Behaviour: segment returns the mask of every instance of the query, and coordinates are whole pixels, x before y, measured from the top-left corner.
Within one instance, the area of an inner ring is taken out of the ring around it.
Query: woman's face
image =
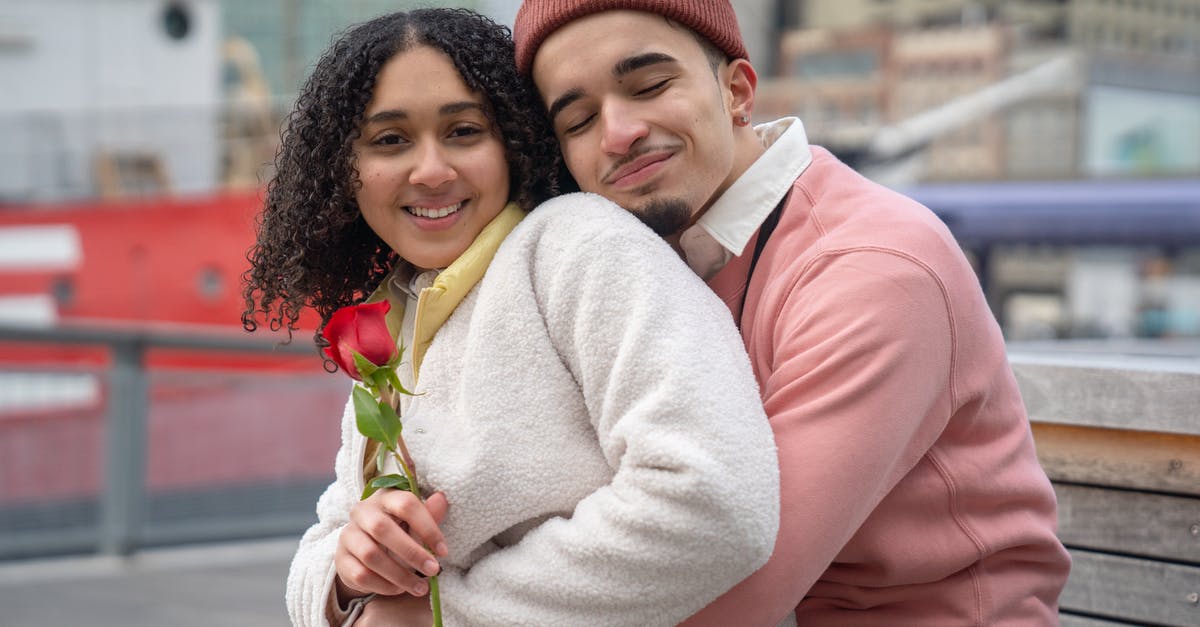
[[[509,199],[509,172],[502,141],[484,113],[484,98],[468,89],[448,56],[428,46],[419,46],[397,54],[382,67],[365,114],[360,138],[355,142],[354,151],[361,185],[355,196],[363,216],[371,229],[399,255],[420,269],[445,268],[465,251],[481,231],[502,209]]]

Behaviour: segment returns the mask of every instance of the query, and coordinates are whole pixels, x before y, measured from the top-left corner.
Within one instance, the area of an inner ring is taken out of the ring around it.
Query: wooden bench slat
[[[1200,564],[1200,499],[1104,489],[1095,487],[1055,484],[1054,488],[1058,498],[1058,536],[1063,543],[1070,546],[1189,562]]]
[[[1032,427],[1039,460],[1052,480],[1167,492],[1200,496],[1200,436],[1192,436],[1101,428],[1033,423]]]
[[[1060,598],[1060,608],[1094,614],[1122,620],[1173,625],[1200,625],[1200,606],[1195,595],[1200,594],[1200,567],[1176,565],[1151,560],[1114,556],[1080,550],[1069,550],[1073,561],[1071,574]]]

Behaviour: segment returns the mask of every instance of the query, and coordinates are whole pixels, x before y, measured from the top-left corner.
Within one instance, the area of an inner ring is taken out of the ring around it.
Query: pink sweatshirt
[[[1050,483],[1038,463],[1024,407],[1007,360],[1003,340],[973,272],[949,231],[926,207],[863,178],[821,148],[813,147],[813,162],[796,181],[780,221],[763,252],[747,289],[746,282],[753,246],[710,279],[710,285],[730,307],[739,322],[779,448],[782,524],[769,564],[689,620],[690,625],[775,625],[794,610],[800,625],[900,626],[1057,625],[1057,600],[1070,568],[1069,556],[1055,535],[1056,501]]]

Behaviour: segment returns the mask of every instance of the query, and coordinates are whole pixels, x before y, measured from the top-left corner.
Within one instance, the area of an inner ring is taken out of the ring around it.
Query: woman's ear
[[[729,96],[729,110],[736,126],[746,126],[752,115],[755,93],[757,82],[757,74],[748,60],[744,59],[735,59],[729,63],[727,85]],[[746,123],[738,123],[742,120],[746,120]]]

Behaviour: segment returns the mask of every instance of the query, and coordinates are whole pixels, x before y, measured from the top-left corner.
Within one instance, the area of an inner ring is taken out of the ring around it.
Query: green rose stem
[[[411,459],[402,435],[403,428],[396,409],[400,394],[412,394],[403,388],[391,367],[382,368],[364,365],[358,369],[364,374],[361,385],[356,385],[353,392],[353,399],[358,430],[369,439],[380,443],[382,447],[376,460],[377,466],[382,472],[384,450],[392,454],[404,476],[393,474],[378,476],[368,482],[361,498],[365,499],[380,488],[391,488],[408,490],[423,503],[415,473],[410,463]],[[437,577],[431,575],[428,579],[434,627],[442,627],[441,605]],[[356,354],[356,360],[363,358]]]
[[[417,480],[413,470],[405,460],[411,459],[402,435],[397,435],[396,442],[399,452],[391,450],[393,455],[408,481],[409,491],[414,494],[421,502],[425,502],[417,485]],[[433,627],[443,627],[441,612],[440,596],[437,575],[428,577],[430,599],[433,616]],[[397,406],[399,392],[389,389],[383,393],[387,396],[385,401],[393,407]]]

